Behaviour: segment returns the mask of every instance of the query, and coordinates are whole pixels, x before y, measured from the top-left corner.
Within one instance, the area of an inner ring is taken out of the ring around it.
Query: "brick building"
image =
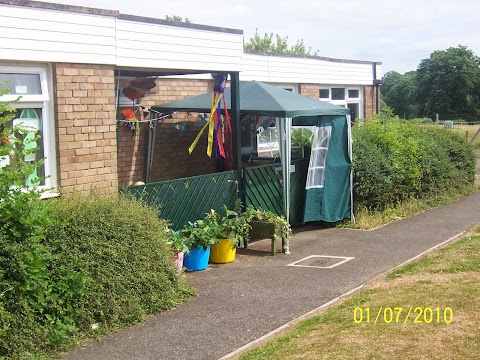
[[[239,75],[240,81],[256,80],[270,83],[315,98],[350,108],[353,118],[368,118],[376,112],[378,101],[378,80],[381,76],[380,63],[315,57],[276,56],[265,54],[243,52],[243,31],[125,15],[114,11],[21,0],[0,0],[0,22],[5,29],[0,34],[0,80],[10,80],[11,95],[1,97],[0,101],[22,97],[15,105],[20,120],[23,112],[33,118],[29,119],[40,132],[40,153],[46,158],[42,171],[47,177],[43,185],[53,194],[75,190],[86,193],[93,189],[103,192],[116,192],[121,187],[145,180],[148,133],[148,123],[141,123],[139,131],[134,132],[117,121],[118,104],[122,107],[131,106],[121,98],[120,84],[132,78],[154,77],[156,86],[136,103],[146,107],[203,93],[213,88],[212,74],[221,71]],[[201,143],[191,156],[186,150],[200,129],[197,114],[174,114],[170,118],[159,123],[155,141],[154,162],[150,182],[215,172],[217,163],[205,155],[205,144]]]

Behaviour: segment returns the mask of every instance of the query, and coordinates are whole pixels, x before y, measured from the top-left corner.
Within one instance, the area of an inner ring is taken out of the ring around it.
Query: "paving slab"
[[[291,238],[291,254],[268,255],[270,241],[260,241],[246,250],[240,250],[234,263],[222,265],[210,265],[208,270],[186,274],[187,281],[198,289],[198,296],[174,309],[151,317],[142,323],[93,341],[84,342],[77,350],[65,355],[63,359],[103,359],[166,359],[187,360],[218,359],[283,325],[358,287],[367,281],[448,240],[480,223],[480,192],[445,206],[427,211],[412,217],[400,220],[372,231],[330,228],[320,228],[314,224],[298,228]],[[353,258],[336,267],[325,269],[319,268],[286,266],[311,255],[335,256]]]

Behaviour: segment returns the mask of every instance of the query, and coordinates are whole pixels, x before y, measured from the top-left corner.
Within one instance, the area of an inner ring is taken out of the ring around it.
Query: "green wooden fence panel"
[[[238,171],[228,171],[224,172],[191,177],[127,187],[125,191],[153,206],[159,208],[159,217],[171,221],[173,229],[180,229],[189,221],[193,222],[204,217],[204,215],[212,209],[216,211],[223,212],[223,204],[232,210],[234,203],[238,196],[237,191]]]
[[[283,206],[282,173],[280,164],[271,164],[259,166],[249,167],[244,169],[246,200],[246,205],[252,205],[256,208],[260,209],[269,210],[279,215],[283,215]],[[308,171],[309,159],[303,159],[299,160],[294,160],[291,164],[295,166],[295,171],[291,173],[290,186],[290,224],[297,224],[303,222],[303,216],[305,197],[305,188],[307,172]]]
[[[268,164],[270,165],[265,165],[249,167],[244,169],[245,193],[245,201],[247,206],[252,205],[258,209],[269,210],[278,215],[283,214],[282,174],[280,164]]]

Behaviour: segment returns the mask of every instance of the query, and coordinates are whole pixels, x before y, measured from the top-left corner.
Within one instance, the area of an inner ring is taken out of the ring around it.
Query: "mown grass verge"
[[[480,300],[478,296],[478,285],[480,281],[480,229],[463,239],[438,250],[420,260],[398,269],[385,278],[374,283],[367,289],[316,316],[304,321],[287,333],[241,356],[241,360],[266,359],[446,359],[480,359]],[[412,309],[408,317],[408,309]]]
[[[350,220],[338,223],[337,227],[344,228],[349,228],[366,230],[370,230],[407,217],[415,215],[427,210],[451,203],[463,197],[474,193],[478,191],[478,187],[473,185],[469,185],[460,190],[435,195],[425,198],[405,200],[394,205],[388,206],[381,210],[369,210],[365,208],[355,210],[355,223],[352,223]]]

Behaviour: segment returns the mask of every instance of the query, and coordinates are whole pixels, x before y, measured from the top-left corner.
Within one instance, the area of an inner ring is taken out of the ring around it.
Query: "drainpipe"
[[[373,62],[372,64],[373,80],[373,85],[375,86],[375,90],[376,106],[375,105],[376,114],[379,114],[379,108],[380,98],[379,87],[381,84],[381,79],[377,79],[377,62]]]

